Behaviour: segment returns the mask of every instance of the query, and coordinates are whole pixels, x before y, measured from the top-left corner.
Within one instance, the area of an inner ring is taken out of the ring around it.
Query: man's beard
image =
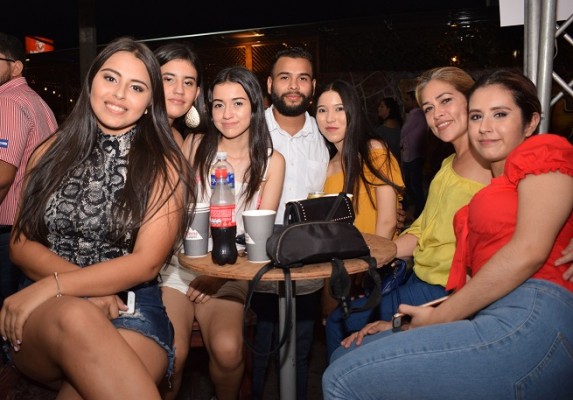
[[[298,105],[292,105],[294,106],[287,105],[282,96],[279,96],[272,91],[270,95],[272,104],[277,110],[282,115],[291,117],[298,116],[305,113],[310,107],[311,102],[311,98],[299,93],[302,98],[302,102]]]
[[[0,86],[4,85],[4,84],[10,80],[10,73],[9,70],[6,74],[2,75],[0,75]]]

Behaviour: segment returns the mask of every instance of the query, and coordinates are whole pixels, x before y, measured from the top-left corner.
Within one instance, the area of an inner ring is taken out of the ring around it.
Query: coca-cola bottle
[[[211,168],[210,173],[210,183],[212,191],[215,187],[216,182],[215,169],[223,167],[227,169],[227,182],[231,188],[234,194],[235,185],[234,172],[232,165],[227,161],[227,153],[223,151],[218,151],[216,154],[216,159]]]
[[[215,171],[216,184],[211,196],[210,205],[210,222],[211,234],[213,242],[212,255],[213,262],[219,265],[232,264],[236,262],[238,254],[235,242],[236,231],[235,208],[235,196],[228,182],[228,169],[224,166],[219,166]]]

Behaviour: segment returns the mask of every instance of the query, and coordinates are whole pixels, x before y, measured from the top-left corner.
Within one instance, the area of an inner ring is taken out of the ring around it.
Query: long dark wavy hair
[[[189,62],[193,65],[197,72],[197,78],[196,85],[200,88],[200,92],[193,104],[199,113],[200,118],[200,122],[198,126],[194,128],[190,128],[185,125],[185,115],[176,119],[173,124],[176,129],[185,137],[187,133],[192,132],[194,133],[205,132],[208,118],[205,99],[204,80],[204,76],[202,64],[197,54],[192,50],[190,46],[184,43],[170,43],[159,47],[154,52],[161,66],[173,60],[184,60]]]
[[[27,183],[23,193],[19,217],[15,224],[15,234],[24,233],[27,238],[49,246],[47,239],[47,227],[44,221],[48,199],[62,184],[70,173],[88,159],[98,144],[98,127],[96,117],[90,105],[91,90],[94,77],[110,57],[119,52],[130,52],[145,65],[151,81],[152,100],[147,112],[137,122],[128,157],[128,166],[126,184],[118,203],[114,205],[114,224],[111,240],[119,240],[131,232],[133,241],[140,226],[152,217],[171,195],[183,185],[182,210],[186,210],[196,197],[192,170],[173,138],[168,122],[159,63],[153,53],[147,46],[124,36],[113,41],[98,54],[88,72],[76,104],[68,117],[56,132],[54,141],[27,176]],[[187,227],[187,213],[182,211],[178,240],[182,240]],[[176,177],[170,171],[170,167],[178,173]],[[157,190],[158,195],[152,194],[152,190]]]
[[[394,188],[398,193],[402,193],[404,188],[397,185],[374,165],[369,142],[376,139],[385,148],[388,156],[383,164],[390,170],[391,153],[386,143],[374,136],[358,94],[353,86],[346,81],[338,79],[321,87],[316,98],[318,99],[324,92],[333,91],[339,94],[346,114],[347,125],[343,148],[341,156],[342,160],[342,168],[344,176],[344,183],[343,190],[348,193],[352,193],[355,199],[354,203],[358,213],[359,195],[359,185],[361,180],[366,187],[382,185],[368,180],[365,174],[365,168],[378,179]],[[376,201],[372,190],[367,190],[370,202],[376,210]]]
[[[200,176],[201,183],[204,193],[209,184],[209,174],[211,166],[216,154],[221,134],[212,121],[212,112],[213,90],[216,85],[228,82],[237,83],[241,85],[245,91],[251,104],[251,122],[249,128],[249,153],[250,162],[241,181],[247,184],[245,191],[239,195],[244,198],[245,204],[251,201],[259,189],[263,180],[263,176],[268,164],[269,150],[272,155],[272,142],[269,130],[264,115],[264,105],[261,87],[256,76],[252,72],[241,66],[233,66],[221,70],[214,79],[210,87],[208,95],[209,109],[211,120],[207,132],[198,146],[193,161],[193,166]]]

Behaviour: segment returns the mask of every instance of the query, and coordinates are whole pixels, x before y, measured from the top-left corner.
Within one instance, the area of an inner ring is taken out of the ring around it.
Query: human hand
[[[118,295],[108,295],[107,296],[91,297],[86,299],[98,307],[104,314],[107,318],[111,320],[117,318],[120,310],[125,311],[129,308],[125,305]]]
[[[368,324],[359,331],[353,333],[346,338],[341,341],[342,346],[347,349],[355,342],[356,346],[361,345],[365,336],[374,334],[388,330],[390,330],[392,326],[390,322],[381,320],[379,320]]]
[[[19,351],[22,343],[23,333],[23,328],[27,320],[34,310],[50,298],[55,298],[57,291],[53,276],[48,276],[21,290],[6,298],[0,311],[0,335],[11,344],[15,352]]]
[[[562,251],[562,257],[561,257],[555,261],[555,265],[558,266],[566,264],[572,262],[570,266],[563,274],[563,279],[573,281],[573,237],[569,243],[567,247]]]
[[[188,298],[193,302],[198,304],[207,302],[213,294],[215,294],[226,281],[226,280],[220,278],[210,277],[205,275],[201,275],[194,279],[190,284],[187,293]]]
[[[429,307],[424,305],[418,306],[414,306],[405,304],[401,304],[398,308],[398,312],[406,314],[411,317],[410,322],[404,323],[400,329],[405,330],[435,323],[432,319],[434,307]]]

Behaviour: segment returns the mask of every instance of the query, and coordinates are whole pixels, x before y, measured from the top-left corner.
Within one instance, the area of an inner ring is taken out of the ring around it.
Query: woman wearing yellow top
[[[316,119],[319,129],[335,150],[328,166],[327,177],[324,187],[325,193],[338,193],[343,191],[353,195],[353,202],[356,215],[355,225],[361,232],[379,235],[392,240],[396,234],[397,209],[404,186],[399,165],[385,143],[371,135],[372,131],[362,110],[359,97],[352,85],[342,80],[335,80],[324,87],[317,98]],[[323,292],[322,307],[323,317],[328,316],[336,307],[336,302],[325,288]],[[328,281],[324,288],[329,287]]]
[[[402,198],[401,192],[405,188],[398,163],[388,149],[386,143],[373,137],[371,129],[363,112],[358,94],[352,85],[342,80],[335,80],[324,87],[317,98],[316,119],[320,131],[336,150],[328,165],[327,177],[324,187],[325,193],[338,193],[343,191],[353,195],[353,202],[356,214],[355,225],[361,232],[375,234],[390,239],[394,238],[396,231],[396,220],[398,203]]]
[[[406,282],[397,289],[383,296],[376,320],[389,321],[400,303],[418,305],[443,296],[447,293],[445,288],[455,247],[455,237],[453,227],[453,216],[458,209],[467,204],[476,192],[490,182],[492,172],[471,152],[467,131],[468,114],[466,96],[474,82],[470,75],[457,67],[444,67],[431,70],[419,76],[416,95],[425,114],[428,125],[436,137],[446,143],[452,143],[456,153],[443,160],[442,167],[431,182],[426,204],[423,211],[410,227],[395,240],[398,249],[397,258],[414,256],[413,272]],[[326,328],[327,349],[329,357],[341,343],[346,348],[350,348],[353,343],[360,345],[363,337],[368,334],[374,313],[365,316],[355,312],[344,322],[333,312],[327,321]],[[355,333],[342,340],[350,331]],[[360,299],[351,306],[359,306]]]

